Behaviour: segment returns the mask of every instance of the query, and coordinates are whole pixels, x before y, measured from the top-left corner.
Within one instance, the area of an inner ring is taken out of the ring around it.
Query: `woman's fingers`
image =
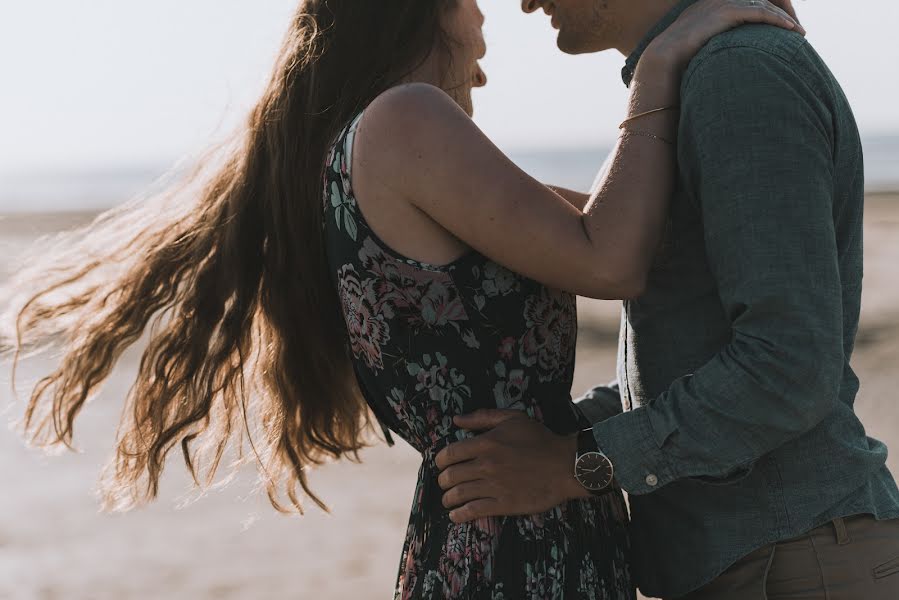
[[[805,31],[797,20],[777,4],[767,0],[725,0],[724,12],[725,26],[730,27],[745,23],[764,23],[796,30],[803,33]],[[698,12],[703,12],[702,3],[694,6]]]
[[[797,14],[791,0],[771,0],[771,2],[789,14],[794,20],[799,21]]]
[[[705,0],[692,6],[685,15],[683,26],[698,34],[703,43],[712,37],[742,24],[757,23],[768,24],[794,30],[804,35],[805,31],[801,24],[780,7],[767,0]]]
[[[744,24],[761,23],[780,27],[805,35],[807,31],[782,6],[792,8],[785,0],[779,0],[780,4],[775,4],[767,0],[701,0],[687,9],[673,24],[650,45],[641,61],[643,73],[681,73],[700,49],[713,37]]]
[[[756,6],[752,5],[749,10],[754,12],[758,20],[751,20],[748,22],[758,22],[791,28],[804,35],[806,32],[800,23],[796,19],[783,9],[771,2],[765,2]]]

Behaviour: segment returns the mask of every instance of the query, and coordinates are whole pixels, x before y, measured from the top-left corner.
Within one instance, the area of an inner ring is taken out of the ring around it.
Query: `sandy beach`
[[[29,600],[170,600],[299,598],[305,600],[390,599],[420,456],[402,443],[393,449],[380,444],[364,452],[364,464],[337,463],[312,474],[312,484],[333,510],[329,515],[311,507],[302,518],[277,515],[263,496],[251,494],[256,481],[252,469],[241,471],[235,482],[179,509],[190,487],[179,456],[173,456],[157,504],[123,515],[100,515],[91,489],[110,450],[122,400],[134,376],[140,349],[130,352],[103,392],[84,412],[75,439],[82,453],[48,457],[27,448],[6,428],[0,429],[0,599]],[[870,434],[899,450],[899,266],[899,195],[879,194],[868,198],[866,220],[866,271],[862,318],[854,364],[863,384],[856,407]],[[578,360],[574,394],[613,377],[620,306],[616,302],[581,302]],[[85,221],[90,215],[0,216],[0,282],[13,270],[12,257],[34,237]],[[0,373],[0,407],[5,408],[3,421],[20,416],[21,404],[12,404],[6,364]],[[28,362],[20,377],[24,383],[47,371],[48,362]],[[890,458],[891,469],[899,474],[899,460],[895,451]]]

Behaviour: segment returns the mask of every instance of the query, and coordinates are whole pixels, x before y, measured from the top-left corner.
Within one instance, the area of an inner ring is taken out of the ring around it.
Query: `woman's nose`
[[[522,10],[526,13],[532,13],[539,9],[541,5],[542,0],[522,0]]]
[[[487,82],[487,75],[483,70],[480,65],[478,65],[474,76],[473,86],[478,88],[486,86]]]

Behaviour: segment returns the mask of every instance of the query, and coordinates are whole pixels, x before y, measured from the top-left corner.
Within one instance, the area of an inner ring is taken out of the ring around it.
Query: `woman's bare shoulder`
[[[417,134],[426,133],[440,123],[440,119],[454,119],[463,118],[470,121],[469,117],[447,93],[439,88],[425,83],[410,83],[394,87],[384,92],[373,101],[366,110],[365,119],[369,126],[383,126],[404,134]]]
[[[388,173],[395,169],[407,169],[411,162],[425,168],[430,161],[441,160],[441,149],[450,135],[457,141],[461,135],[469,144],[476,146],[486,141],[473,121],[446,92],[432,85],[421,83],[412,83],[398,86],[384,92],[369,105],[360,124],[357,141],[367,162],[376,164]]]

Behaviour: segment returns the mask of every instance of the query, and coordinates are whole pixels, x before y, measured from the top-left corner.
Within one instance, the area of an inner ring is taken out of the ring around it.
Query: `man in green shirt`
[[[473,507],[492,506],[490,515],[535,512],[586,491],[570,484],[592,487],[588,473],[614,473],[614,481],[631,496],[633,564],[639,586],[648,595],[669,598],[788,598],[899,599],[899,491],[886,466],[886,446],[867,436],[852,407],[860,384],[850,365],[860,311],[864,185],[862,149],[853,114],[836,80],[803,36],[768,26],[746,26],[716,37],[696,56],[683,76],[677,192],[671,204],[671,232],[642,297],[624,303],[617,384],[595,389],[577,403],[593,432],[562,438],[534,423],[497,412],[456,420],[462,427],[493,429],[480,438],[502,442],[491,446],[463,441],[438,456],[444,488],[456,462],[489,459],[494,502],[466,505],[453,511],[465,520],[488,515]],[[526,12],[544,8],[559,31],[559,48],[572,54],[616,48],[628,57],[622,76],[628,85],[644,49],[696,0],[522,0]],[[572,463],[588,455],[595,460],[575,482]]]

